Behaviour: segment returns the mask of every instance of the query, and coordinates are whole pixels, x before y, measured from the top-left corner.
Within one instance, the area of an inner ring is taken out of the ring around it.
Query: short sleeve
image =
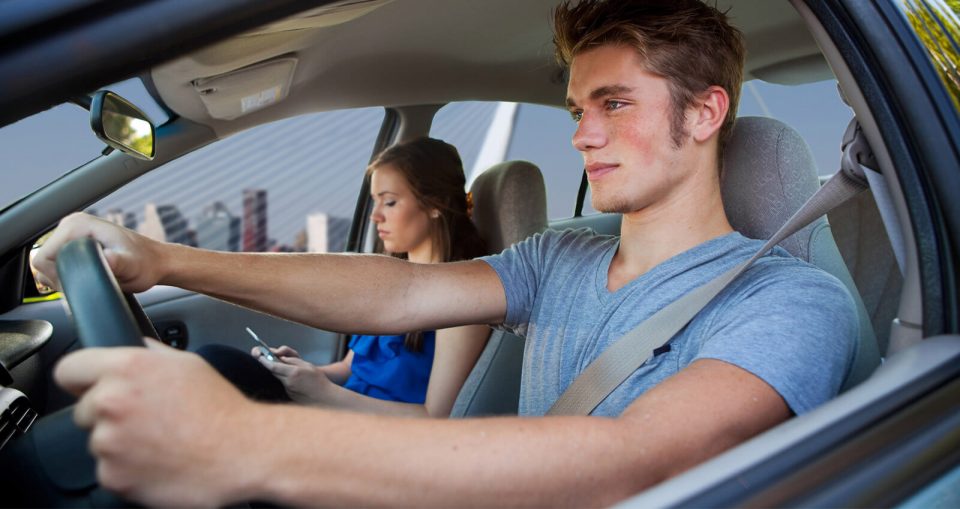
[[[734,297],[726,304],[718,307],[709,335],[695,359],[708,358],[724,361],[744,369],[765,381],[781,395],[795,415],[805,413],[833,397],[838,393],[852,362],[859,333],[858,319],[853,301],[846,288],[834,277],[812,266],[796,265],[785,270],[767,271],[752,271],[754,277],[742,279],[739,285],[727,289]]]
[[[554,236],[552,231],[536,234],[506,249],[501,253],[480,258],[494,269],[500,279],[504,289],[507,307],[503,328],[509,332],[523,336],[530,317],[537,291],[542,267],[543,238]]]

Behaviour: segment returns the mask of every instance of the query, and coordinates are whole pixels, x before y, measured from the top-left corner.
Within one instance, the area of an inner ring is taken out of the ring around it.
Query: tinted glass
[[[362,179],[383,117],[380,107],[307,115],[260,126],[214,143],[158,168],[95,204],[90,211],[154,238],[216,250],[241,251],[343,251]]]

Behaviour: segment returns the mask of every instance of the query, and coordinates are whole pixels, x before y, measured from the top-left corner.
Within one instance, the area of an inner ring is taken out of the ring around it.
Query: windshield
[[[89,111],[68,102],[0,128],[0,154],[4,154],[5,162],[2,169],[4,186],[0,186],[0,210],[51,182],[66,173],[100,156],[106,145],[94,135],[90,127]],[[168,116],[150,96],[139,78],[133,78],[104,88],[118,93],[143,110],[156,126],[168,121]]]

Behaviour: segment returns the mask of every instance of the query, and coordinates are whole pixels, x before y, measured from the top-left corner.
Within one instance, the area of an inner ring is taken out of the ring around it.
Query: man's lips
[[[596,180],[609,173],[617,169],[620,165],[612,163],[591,163],[585,167],[586,173],[587,171],[588,180]]]

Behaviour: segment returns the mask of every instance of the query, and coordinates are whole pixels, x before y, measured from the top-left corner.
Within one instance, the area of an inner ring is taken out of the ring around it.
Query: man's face
[[[579,126],[572,139],[574,147],[582,153],[592,193],[592,205],[598,211],[628,213],[645,209],[667,198],[690,173],[689,144],[684,132],[679,148],[671,137],[672,103],[667,80],[647,71],[635,50],[628,47],[608,45],[582,52],[573,59],[568,87],[567,104]]]

